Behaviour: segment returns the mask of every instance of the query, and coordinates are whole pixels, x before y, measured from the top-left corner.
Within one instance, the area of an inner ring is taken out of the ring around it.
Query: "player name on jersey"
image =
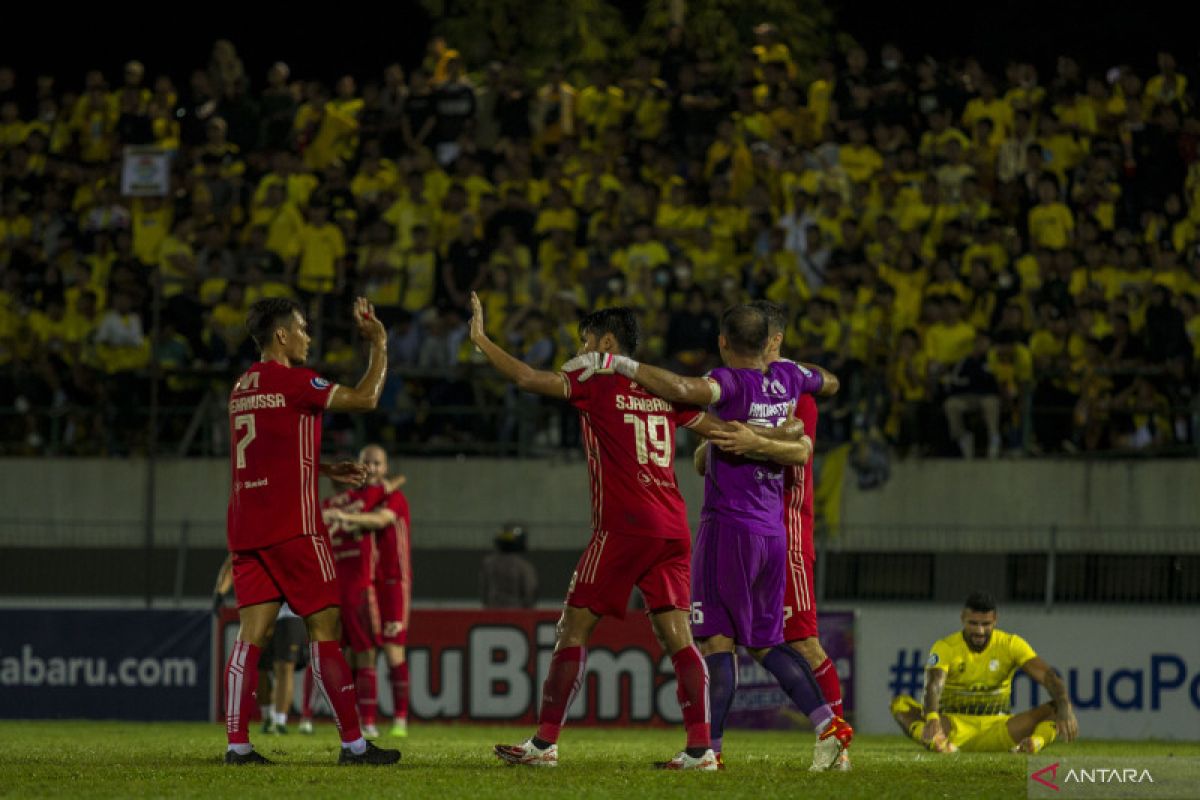
[[[755,402],[750,405],[749,415],[752,419],[748,421],[785,417],[790,413],[794,401],[786,401],[788,402],[770,403]]]
[[[658,412],[672,412],[676,409],[670,402],[656,397],[640,397],[625,395],[615,395],[616,410],[625,411]]]
[[[229,403],[229,413],[234,414],[261,409],[282,408],[287,404],[283,394],[275,393],[268,394],[257,394],[231,399]]]

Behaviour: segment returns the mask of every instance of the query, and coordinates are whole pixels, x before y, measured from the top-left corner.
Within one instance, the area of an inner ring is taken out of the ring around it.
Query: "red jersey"
[[[785,523],[787,530],[789,549],[800,548],[801,552],[811,556],[814,552],[813,477],[811,458],[809,464],[790,466],[785,473]],[[804,394],[799,397],[795,410],[796,417],[803,423],[805,434],[815,441],[818,413],[815,398],[810,394]]]
[[[371,583],[378,558],[375,532],[368,530],[345,530],[336,524],[330,527],[333,554],[339,580],[348,584],[354,589],[363,589]],[[366,486],[345,491],[324,500],[321,508],[336,508],[352,513],[362,513],[374,510],[384,498],[383,486]]]
[[[581,384],[576,373],[564,374],[569,394],[568,399],[580,412],[582,441],[587,458],[591,485],[593,530],[609,533],[672,539],[690,539],[685,505],[677,485],[674,469],[674,449],[676,426],[690,427],[701,420],[704,412],[691,407],[678,407],[649,393],[635,382],[616,374],[596,375]]]
[[[319,510],[317,490],[321,444],[321,420],[334,386],[307,368],[285,366],[275,362],[258,362],[242,375],[234,387],[229,402],[232,483],[227,520],[228,545],[231,552],[264,548],[302,535],[315,536],[326,534]]]
[[[411,548],[410,533],[411,523],[409,506],[405,495],[398,489],[385,496],[383,506],[395,513],[396,521],[386,526],[376,534],[379,557],[375,577],[376,581],[399,580],[411,586]]]

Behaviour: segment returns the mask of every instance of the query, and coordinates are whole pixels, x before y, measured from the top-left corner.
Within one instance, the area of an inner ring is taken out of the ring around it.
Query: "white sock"
[[[245,755],[253,751],[253,746],[250,744],[229,744],[227,749],[239,755]]]
[[[274,712],[273,719],[276,725],[285,726],[287,723],[288,716],[286,712]]]
[[[274,713],[274,704],[269,704],[261,706],[261,711],[263,720],[272,720]]]
[[[353,755],[360,755],[366,751],[366,740],[360,736],[357,740],[348,743],[344,742],[341,745],[343,749],[349,749]]]

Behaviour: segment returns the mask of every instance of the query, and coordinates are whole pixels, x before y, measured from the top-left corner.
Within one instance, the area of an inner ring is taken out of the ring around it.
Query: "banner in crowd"
[[[53,719],[210,720],[212,630],[211,615],[200,611],[40,609],[0,609],[0,719]]]
[[[1184,607],[1134,611],[1123,608],[1065,608],[1052,611],[1000,607],[997,628],[1022,636],[1034,651],[1062,675],[1079,722],[1080,736],[1089,739],[1166,739],[1200,741],[1200,609]],[[887,707],[894,696],[904,694],[921,697],[930,646],[937,640],[962,630],[958,606],[929,606],[869,607],[859,609],[856,628],[858,695],[857,729],[867,734],[898,732]],[[1012,708],[1016,713],[1050,701],[1047,691],[1022,672],[1018,672],[1012,686]]]
[[[532,724],[554,647],[557,611],[447,610],[413,610],[407,650],[410,663],[410,713],[417,719]],[[588,647],[587,674],[584,685],[567,718],[574,724],[678,724],[683,720],[675,693],[676,683],[670,657],[662,651],[644,614],[632,611],[625,620],[605,619],[597,626]],[[808,723],[779,709],[790,704],[782,694],[768,699],[753,669],[742,665],[742,690],[734,724],[751,727],[788,727]],[[823,643],[838,665],[845,686],[851,687],[854,651],[852,613],[820,615]],[[228,624],[219,638],[227,656],[236,626],[232,612],[222,616]],[[386,712],[392,708],[387,681],[380,681],[380,706]],[[847,709],[852,709],[852,694],[847,694]]]
[[[153,147],[130,146],[124,148],[121,175],[121,195],[129,197],[163,197],[168,194],[170,186],[170,171],[171,157],[168,151]]]

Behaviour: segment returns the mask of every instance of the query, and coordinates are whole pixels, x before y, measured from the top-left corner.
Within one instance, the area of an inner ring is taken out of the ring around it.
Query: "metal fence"
[[[970,591],[986,590],[1002,602],[1039,603],[1048,608],[1071,603],[1200,605],[1200,528],[1034,526],[1026,527],[941,526],[847,527],[835,537],[817,535],[816,595],[819,601],[846,603],[875,601],[960,602]],[[224,525],[213,521],[157,520],[149,532],[143,519],[87,523],[31,519],[0,519],[0,597],[69,595],[142,597],[148,606],[154,599],[177,601],[207,595],[224,554]],[[478,521],[428,523],[413,555],[418,600],[474,599],[477,590],[474,566],[489,548],[490,532],[481,530]],[[530,557],[541,571],[548,594],[560,593],[587,535],[580,524],[543,520],[536,525],[541,534]]]

